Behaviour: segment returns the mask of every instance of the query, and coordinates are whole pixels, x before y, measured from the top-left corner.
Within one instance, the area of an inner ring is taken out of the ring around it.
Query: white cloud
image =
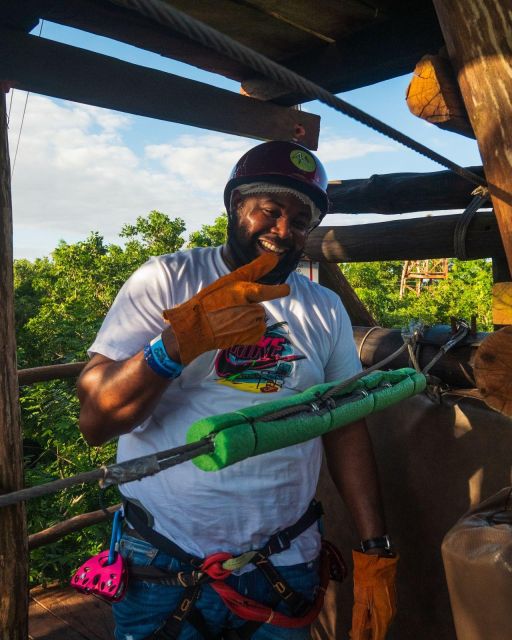
[[[397,146],[391,143],[379,143],[362,141],[356,138],[332,137],[321,139],[319,144],[318,155],[323,162],[329,162],[343,160],[365,156],[371,153],[382,152],[391,152],[397,150]]]
[[[156,209],[185,219],[189,231],[211,221],[222,209],[222,187],[234,161],[251,144],[242,140],[230,140],[219,134],[185,136],[172,145],[149,146],[145,155],[139,156],[128,145],[124,135],[139,124],[136,118],[83,105],[58,103],[42,96],[30,95],[13,177],[13,214],[15,227],[22,232],[23,243],[16,255],[43,255],[52,250],[60,237],[74,241],[78,235],[84,237],[92,230],[98,230],[110,241],[117,241],[117,234],[123,224]],[[17,97],[19,109],[13,109],[10,121],[10,147],[11,163],[14,159],[24,100]],[[35,251],[28,246],[30,231],[34,234]],[[53,236],[47,232],[53,228]]]
[[[110,242],[119,242],[117,235],[122,225],[155,209],[184,218],[189,232],[211,222],[223,209],[222,195],[227,176],[236,160],[256,142],[219,133],[203,132],[172,137],[159,144],[146,144],[142,152],[136,152],[129,142],[131,135],[148,124],[135,117],[84,105],[56,101],[31,93],[28,103],[13,179],[13,211],[16,237],[15,253],[16,257],[47,255],[56,245],[60,237],[72,243],[96,229]],[[390,145],[365,142],[352,138],[346,139],[329,135],[321,144],[318,154],[323,161],[330,162],[395,149]],[[17,143],[25,94],[16,91],[10,122],[10,154],[13,161]]]
[[[224,185],[230,170],[236,162],[254,143],[241,138],[236,139],[227,138],[220,134],[207,134],[199,136],[181,136],[174,142],[170,144],[150,145],[146,147],[147,158],[158,159],[169,173],[181,179],[184,184],[209,192],[219,191],[219,185]]]

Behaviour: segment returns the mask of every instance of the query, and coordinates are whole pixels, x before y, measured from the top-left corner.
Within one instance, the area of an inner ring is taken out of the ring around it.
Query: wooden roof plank
[[[140,115],[258,139],[275,139],[290,140],[298,137],[302,143],[311,148],[317,148],[320,118],[316,115],[271,104],[265,104],[237,94],[201,83],[41,38],[6,29],[0,29],[0,79],[12,81],[15,87],[69,100]],[[302,138],[297,132],[304,129]]]
[[[202,46],[179,33],[163,26],[138,13],[103,0],[25,0],[22,5],[16,0],[2,0],[0,7],[0,22],[6,26],[25,30],[33,28],[39,18],[106,37],[217,73],[229,78],[239,79],[241,68],[239,63],[206,47]]]
[[[215,0],[215,10],[212,10],[212,0],[165,0],[166,3],[252,49],[272,59],[277,60],[289,57],[290,53],[309,49],[321,44],[321,40],[310,32],[298,28],[289,22],[284,22],[272,14],[262,11],[245,0]],[[113,0],[118,2],[123,0]]]
[[[338,4],[333,0],[318,0],[313,4],[302,0],[276,5],[273,16],[266,16],[261,10],[271,10],[268,0],[223,0],[222,6],[230,9],[229,13],[220,10],[216,2],[214,12],[208,0],[191,3],[185,0],[172,0],[171,4],[205,20],[225,33],[262,52],[333,92],[345,91],[391,78],[412,71],[418,59],[428,52],[436,52],[444,42],[430,0],[419,0],[410,7],[398,7],[399,3],[363,2],[358,13],[354,0]],[[18,0],[3,0],[0,9],[0,21],[17,25],[21,28],[36,16],[118,40],[225,76],[241,82],[249,95],[262,100],[273,100],[285,106],[304,102],[304,97],[292,94],[264,78],[255,76],[251,69],[139,14],[115,3],[102,0],[25,0],[21,7]],[[309,18],[315,31],[326,28],[315,16],[333,16],[330,34],[337,43],[329,44],[299,29]],[[297,28],[278,18],[281,16],[297,23]],[[257,14],[259,19],[250,21],[248,17]],[[256,8],[249,14],[247,5],[252,5]],[[270,44],[278,48],[271,51]]]
[[[385,21],[356,32],[332,44],[308,53],[290,57],[283,63],[290,69],[334,93],[346,91],[365,86],[411,72],[420,58],[429,51],[436,52],[444,43],[437,19],[431,7],[417,8],[416,13],[402,12]],[[287,105],[298,104],[305,101],[306,97],[293,93],[260,75],[252,75],[242,81],[242,88],[248,95],[263,100],[271,100],[279,104]]]
[[[310,33],[316,33],[321,40],[328,41],[335,41],[352,32],[367,25],[375,20],[380,19],[379,12],[374,8],[357,0],[345,0],[341,2],[337,0],[321,0],[313,3],[309,0],[293,0],[293,2],[283,2],[277,3],[273,0],[243,0],[245,4],[249,4],[287,23]]]

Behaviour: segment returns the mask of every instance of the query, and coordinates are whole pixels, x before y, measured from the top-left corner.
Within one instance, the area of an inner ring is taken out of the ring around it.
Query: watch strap
[[[363,552],[367,552],[371,549],[381,549],[391,553],[392,547],[391,542],[389,537],[386,533],[385,535],[364,540],[361,540],[360,547]]]

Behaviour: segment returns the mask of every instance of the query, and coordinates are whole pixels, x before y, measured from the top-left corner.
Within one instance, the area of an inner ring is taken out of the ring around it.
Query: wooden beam
[[[433,0],[451,61],[458,74],[458,81],[470,120],[476,135],[497,218],[510,272],[512,273],[512,190],[511,186],[512,164],[512,103],[510,99],[512,92],[512,24],[510,20],[512,5],[511,0]]]
[[[447,56],[427,54],[416,64],[413,75],[406,92],[406,103],[412,114],[443,129],[457,133],[474,139],[475,135],[471,125],[453,69]]]
[[[507,261],[504,253],[501,258],[493,257],[492,262],[492,267],[493,283],[494,285],[508,282],[510,278],[510,273],[508,267]],[[512,323],[512,322],[502,323],[498,323],[494,322],[494,330],[496,331]]]
[[[185,36],[171,29],[165,27],[134,11],[105,0],[22,0],[3,0],[0,4],[0,22],[7,27],[29,31],[36,25],[39,18],[123,42],[158,54],[231,77],[240,73],[239,63],[191,40]]]
[[[512,282],[498,282],[493,285],[492,294],[492,302],[493,322],[495,326],[512,325]]]
[[[309,237],[305,249],[311,259],[330,262],[356,262],[394,260],[416,260],[434,258],[454,257],[453,239],[457,223],[460,221],[461,215],[436,216],[361,225],[352,225],[332,227],[322,226],[314,230]],[[473,259],[504,255],[495,217],[492,212],[480,212],[472,220],[467,230],[465,243],[467,259]]]
[[[29,385],[38,382],[42,382],[57,379],[77,378],[87,363],[88,362],[80,362],[52,365],[18,370],[18,381],[19,385]]]
[[[8,80],[17,88],[74,101],[135,114],[258,139],[297,139],[306,146],[316,149],[318,141],[320,117],[301,111],[259,102],[237,94],[201,83],[55,42],[6,29],[0,29],[0,80]]]
[[[248,7],[249,2],[232,2],[233,8],[227,20],[237,25],[236,29],[226,29],[226,16],[210,3],[209,11],[215,15],[208,21],[245,44],[253,44],[257,50],[269,54],[265,40],[273,39],[275,55],[269,56],[333,91],[345,91],[410,72],[419,58],[427,52],[436,52],[443,43],[438,23],[429,0],[416,0],[411,9],[406,5],[398,11],[387,3],[375,2],[368,3],[354,2],[331,2],[330,11],[335,13],[329,35],[336,43],[325,47],[313,41],[306,41],[305,53],[294,55],[288,54],[294,48],[283,38],[269,36],[269,25],[273,28],[272,22],[267,21],[265,30],[245,28],[239,17],[261,9],[263,4],[271,6],[273,13],[286,14],[291,18],[290,29],[298,18],[296,5],[305,3],[292,3],[254,3],[254,7]],[[246,84],[249,95],[264,100],[274,100],[288,106],[304,101],[304,97],[290,94],[288,90],[278,87],[276,92],[274,86],[264,78],[256,79],[251,69],[143,16],[116,3],[103,0],[22,0],[3,0],[0,9],[0,19],[17,26],[27,24],[37,16],[55,22],[115,39],[217,73]],[[201,6],[209,3],[192,3],[180,0],[177,5],[186,12],[199,17]],[[312,25],[304,16],[301,20],[303,27]],[[296,41],[294,49],[299,51],[302,39]],[[248,89],[251,83],[259,83],[259,88]],[[343,24],[339,24],[338,12],[343,14]],[[351,35],[339,37],[345,31]],[[338,37],[333,39],[336,30]]]
[[[13,255],[12,234],[12,215],[6,105],[5,94],[0,87],[0,316],[0,494],[23,489],[23,462],[22,439],[16,371],[16,349],[14,315]],[[0,509],[0,637],[11,640],[26,640],[28,633],[28,556],[24,505],[20,504]]]
[[[473,365],[476,383],[487,405],[508,417],[512,417],[512,326],[507,326],[489,335],[480,346],[475,356]],[[512,290],[509,292],[509,306],[512,301]],[[512,312],[512,306],[508,307]],[[512,283],[505,283],[511,286]]]
[[[348,314],[352,325],[367,326],[376,326],[377,322],[359,298],[350,284],[337,264],[332,264],[324,262],[319,262],[319,283],[335,292],[340,297],[345,308]]]
[[[397,214],[409,212],[463,209],[471,202],[474,185],[453,172],[445,171],[422,173],[404,173],[376,174],[367,179],[342,180],[338,183],[329,184],[328,191],[333,213],[364,213]],[[482,167],[472,166],[469,170],[482,176],[485,183]]]
[[[113,514],[122,507],[121,503],[97,511],[80,514],[39,532],[30,535],[28,541],[29,551],[59,540],[63,537],[72,533],[113,518]]]
[[[435,14],[429,2],[414,2],[393,11],[387,20],[376,20],[370,26],[358,30],[333,44],[281,60],[282,64],[333,93],[351,90],[411,72],[418,59],[428,52],[435,52],[444,44]],[[242,88],[246,94],[258,99],[285,105],[298,104],[311,99],[300,94],[292,93],[286,88],[257,75],[252,75],[242,80]]]

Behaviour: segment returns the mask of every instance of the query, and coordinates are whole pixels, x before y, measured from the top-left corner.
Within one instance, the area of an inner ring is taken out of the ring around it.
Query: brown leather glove
[[[396,614],[396,595],[395,584],[398,556],[392,558],[373,555],[368,555],[358,551],[353,551],[354,575],[354,603],[352,619],[352,627],[350,636],[352,640],[384,640],[389,626]]]
[[[291,290],[287,284],[273,285],[258,284],[256,281],[268,273],[277,265],[279,258],[276,254],[265,253],[250,263],[241,267],[211,284],[186,302],[174,308],[163,311],[163,317],[171,325],[177,341],[182,365],[186,365],[202,353],[212,350],[221,349],[240,344],[256,344],[264,334],[266,328],[265,321],[265,310],[259,303],[266,300],[271,300],[288,295]]]

